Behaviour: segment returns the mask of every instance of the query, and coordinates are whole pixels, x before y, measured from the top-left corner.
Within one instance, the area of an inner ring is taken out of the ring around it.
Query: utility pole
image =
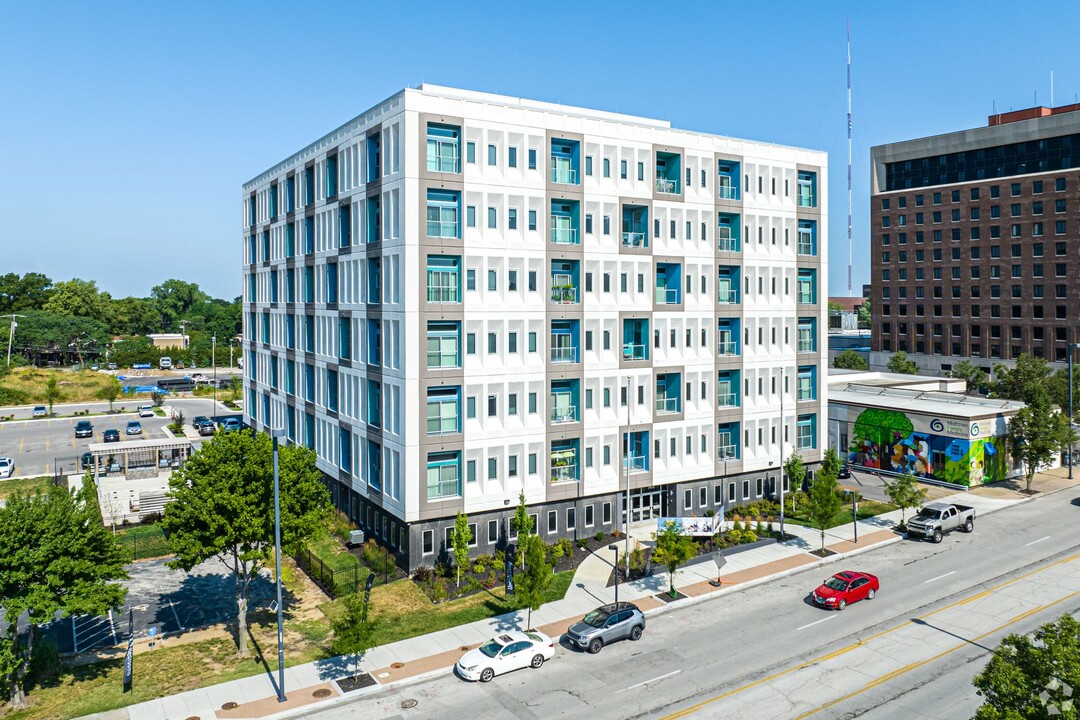
[[[15,318],[20,317],[25,317],[27,316],[11,313],[13,314],[5,315],[2,317],[10,317],[11,321],[9,333],[9,339],[7,353],[7,366],[10,367],[12,344],[14,333],[18,325]]]

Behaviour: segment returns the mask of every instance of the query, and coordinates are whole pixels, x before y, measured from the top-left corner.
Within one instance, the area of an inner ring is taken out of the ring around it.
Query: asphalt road
[[[485,684],[473,684],[448,676],[371,696],[312,715],[321,718],[399,718],[514,717],[523,720],[551,717],[586,717],[590,720],[663,717],[728,718],[852,717],[864,713],[873,718],[968,718],[980,702],[969,680],[984,666],[989,651],[1009,632],[1026,632],[1067,612],[1080,615],[1079,538],[1073,529],[1080,516],[1080,499],[1074,489],[977,519],[974,534],[951,534],[939,545],[906,540],[859,556],[843,564],[817,568],[653,618],[641,642],[612,644],[595,657],[562,647],[544,669],[518,671]],[[875,572],[883,588],[876,599],[855,604],[842,613],[822,611],[809,602],[808,593],[829,574],[845,568]],[[408,697],[420,701],[416,708],[403,713],[399,703]],[[922,659],[932,643],[945,645],[945,652]]]
[[[164,427],[172,420],[166,417],[138,418],[137,407],[148,402],[143,400],[130,402],[116,401],[114,409],[126,408],[127,412],[110,415],[92,415],[86,418],[94,425],[93,438],[74,438],[74,426],[81,418],[69,417],[41,419],[14,420],[0,423],[0,456],[11,457],[15,462],[15,477],[50,474],[59,466],[66,472],[77,472],[78,462],[90,442],[101,442],[104,430],[117,429],[120,433],[122,442],[126,440],[167,438]],[[214,405],[212,398],[178,398],[169,400],[168,404],[183,412],[187,423],[197,415],[210,415]],[[108,409],[108,403],[56,406],[53,413],[69,415],[77,410],[89,409],[93,413],[105,413]],[[125,434],[126,424],[133,419],[139,420],[143,428],[142,436],[129,436]],[[219,404],[217,414],[237,414]]]

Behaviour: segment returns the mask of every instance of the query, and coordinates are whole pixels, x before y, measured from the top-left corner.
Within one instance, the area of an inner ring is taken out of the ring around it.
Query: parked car
[[[159,369],[163,370],[172,368],[172,361],[170,357],[161,357],[159,360]]]
[[[42,405],[34,406],[32,414],[34,418],[43,417],[47,417],[48,413],[47,407]]]
[[[813,599],[816,604],[831,609],[842,611],[851,603],[864,599],[873,599],[880,588],[879,580],[873,574],[850,571],[842,571],[829,578],[813,592]]]
[[[152,405],[143,405],[138,407],[138,411],[139,417],[155,417],[154,409]]]
[[[142,435],[142,429],[141,422],[136,420],[132,420],[127,423],[126,430],[126,435]]]
[[[74,431],[76,438],[92,437],[94,433],[93,425],[90,421],[85,419],[77,422]]]
[[[548,660],[555,656],[554,641],[537,631],[532,630],[524,632],[511,631],[498,635],[477,648],[466,653],[455,665],[455,671],[465,680],[488,682],[497,675],[526,667],[538,669]]]
[[[81,460],[81,467],[84,469],[91,469],[94,465],[94,458],[93,453],[89,452],[82,453]]]
[[[580,621],[568,628],[567,637],[571,644],[592,653],[597,653],[607,644],[624,638],[628,638],[635,641],[640,639],[645,627],[645,617],[637,605],[627,602],[602,606],[590,612]]]
[[[851,472],[849,467],[845,462],[841,467],[838,473],[838,479],[847,479],[851,478]]]
[[[914,518],[906,523],[908,536],[912,538],[929,539],[936,543],[940,543],[944,533],[957,529],[968,533],[972,532],[975,515],[975,509],[968,506],[943,503],[930,503],[921,509]]]
[[[213,422],[207,419],[202,424],[198,426],[198,431],[201,436],[210,436],[215,434],[216,428]]]
[[[195,429],[199,429],[203,423],[210,421],[207,416],[200,415],[194,417],[192,421],[192,425]]]
[[[0,478],[10,478],[14,473],[15,464],[13,459],[8,457],[0,457]]]
[[[234,417],[230,417],[225,419],[221,424],[222,432],[230,432],[240,430],[242,427],[240,420]]]
[[[112,362],[108,363],[108,370],[116,370],[119,368],[118,367],[117,363]]]
[[[109,429],[103,432],[103,442],[107,443],[114,442],[120,442],[120,437],[118,429]]]

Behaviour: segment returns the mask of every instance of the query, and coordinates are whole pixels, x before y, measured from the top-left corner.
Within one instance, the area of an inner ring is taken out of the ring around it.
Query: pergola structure
[[[117,443],[90,443],[87,448],[94,458],[92,467],[95,479],[99,478],[102,474],[122,474],[128,479],[144,479],[156,477],[161,469],[175,469],[184,463],[192,453],[192,442],[183,438],[167,438],[124,441]]]

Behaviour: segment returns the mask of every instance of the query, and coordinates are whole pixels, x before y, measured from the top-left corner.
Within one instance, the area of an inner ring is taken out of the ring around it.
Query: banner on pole
[[[516,556],[515,547],[512,545],[508,545],[505,551],[505,568],[504,572],[505,578],[505,591],[507,595],[511,595],[515,594],[514,581],[514,560]]]
[[[128,634],[129,636],[127,649],[125,655],[123,670],[123,693],[131,692],[132,686],[133,662],[133,613],[129,608],[129,623]]]

